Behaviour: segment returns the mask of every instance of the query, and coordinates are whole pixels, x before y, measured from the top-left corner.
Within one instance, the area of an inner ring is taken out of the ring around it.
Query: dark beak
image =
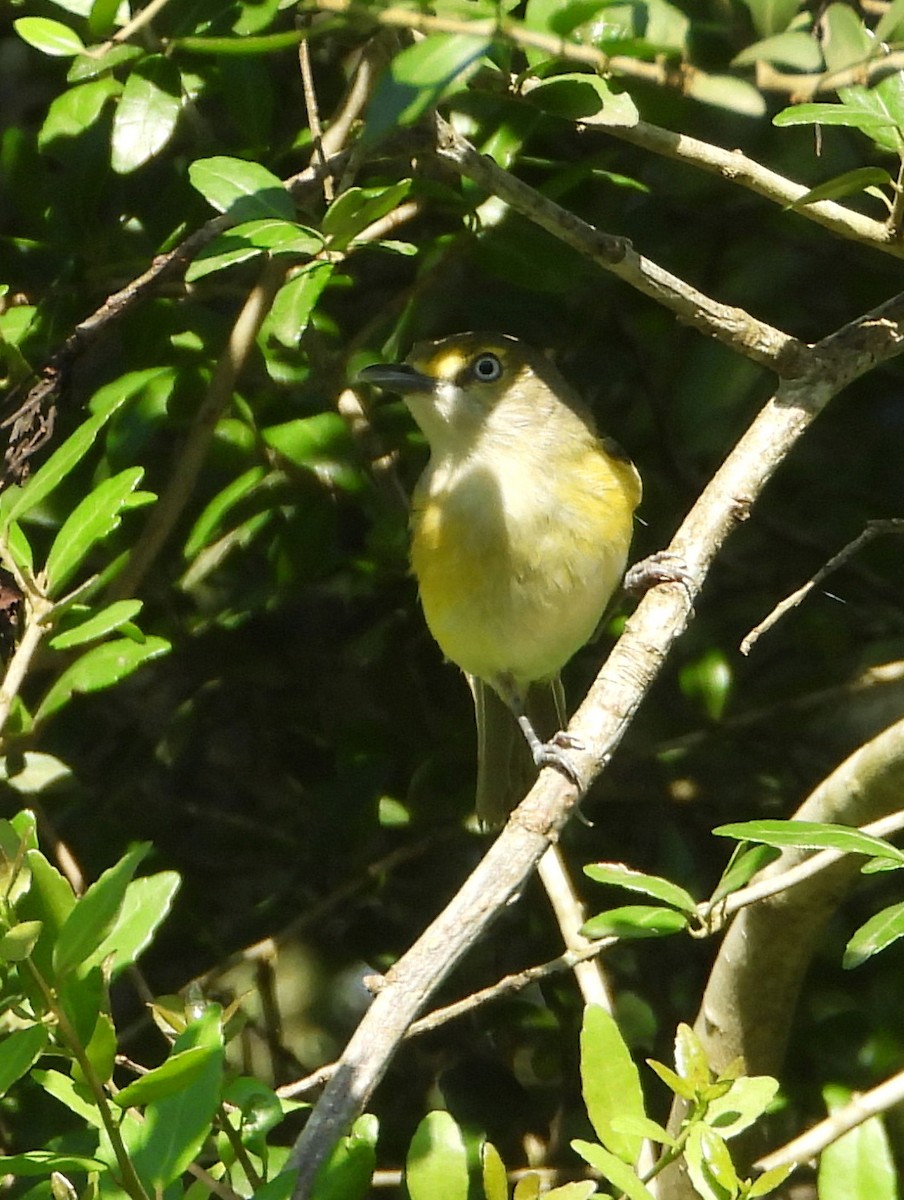
[[[414,393],[432,393],[435,389],[436,381],[431,377],[418,371],[406,363],[376,364],[364,368],[356,375],[356,382],[362,382],[403,395]]]

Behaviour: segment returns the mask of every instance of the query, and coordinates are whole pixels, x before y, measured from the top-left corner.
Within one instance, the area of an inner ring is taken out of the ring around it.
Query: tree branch
[[[578,790],[554,770],[544,770],[525,800],[516,808],[502,833],[451,901],[387,975],[382,988],[357,1029],[291,1153],[288,1166],[298,1169],[294,1200],[307,1200],[319,1167],[335,1143],[371,1097],[405,1031],[439,985],[517,893],[571,815],[585,789],[608,762],[674,643],[686,626],[706,570],[728,534],[745,515],[778,465],[832,397],[852,380],[904,349],[904,294],[820,342],[809,352],[806,377],[784,381],[716,474],[679,529],[669,549],[689,566],[686,583],[659,585],[642,599],[568,729],[582,749],[572,750],[572,759],[585,786]]]

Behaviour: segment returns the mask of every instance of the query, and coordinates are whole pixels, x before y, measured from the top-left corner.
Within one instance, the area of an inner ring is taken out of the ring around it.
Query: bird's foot
[[[683,587],[692,606],[697,581],[694,574],[681,557],[667,551],[659,551],[636,563],[627,571],[624,581],[625,591],[632,595],[642,596],[652,588],[662,584],[677,583]]]
[[[558,731],[548,742],[542,742],[538,737],[527,717],[519,717],[518,721],[528,743],[535,765],[540,769],[550,766],[560,771],[576,787],[581,790],[584,786],[584,782],[568,753],[571,750],[580,750],[584,749],[583,742],[578,737],[563,730]]]

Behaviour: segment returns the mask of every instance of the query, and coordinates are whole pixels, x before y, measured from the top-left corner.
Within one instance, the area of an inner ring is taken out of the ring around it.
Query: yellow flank
[[[517,717],[536,765],[554,764],[573,777],[559,744],[543,742],[528,711],[532,685],[554,681],[563,666],[592,636],[624,572],[641,485],[637,471],[612,442],[598,436],[590,412],[546,358],[512,337],[470,332],[416,347],[405,363],[365,368],[360,378],[401,394],[427,439],[432,453],[413,497],[411,558],[427,623],[444,654],[470,676],[479,720],[478,813],[486,825],[499,823],[520,796],[510,785],[523,786],[521,774],[511,769],[510,740],[502,736],[482,684],[490,688]]]

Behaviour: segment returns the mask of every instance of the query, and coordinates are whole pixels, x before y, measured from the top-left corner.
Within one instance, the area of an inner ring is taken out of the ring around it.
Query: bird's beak
[[[356,381],[370,384],[403,395],[414,393],[432,394],[436,386],[436,380],[405,363],[394,364],[376,364],[365,367],[356,375]]]

